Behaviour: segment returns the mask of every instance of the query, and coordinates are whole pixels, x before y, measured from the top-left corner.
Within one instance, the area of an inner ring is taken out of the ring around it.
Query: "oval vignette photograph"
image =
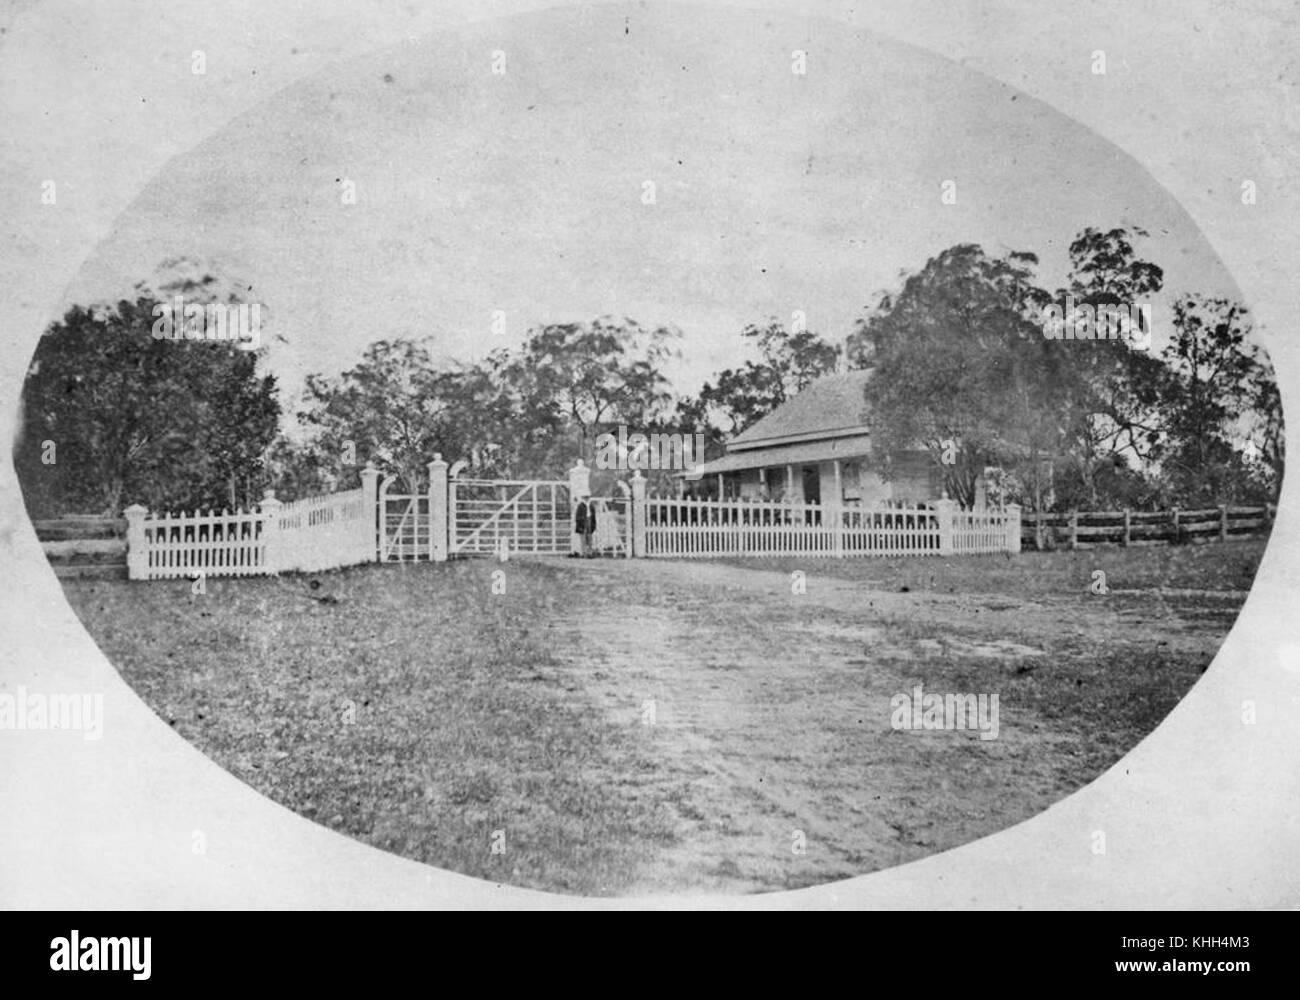
[[[1018,825],[1093,782],[1154,731],[1205,673],[1247,598],[1275,517],[1285,449],[1280,396],[1249,305],[1188,213],[1129,154],[1028,94],[918,48],[833,22],[738,9],[652,4],[565,8],[457,26],[331,65],[256,105],[166,163],[87,257],[27,363],[14,461],[27,511],[68,602],[105,656],[162,723],[244,784],[310,821],[386,852],[492,883],[575,896],[678,897],[767,893],[830,883],[918,860]],[[91,738],[102,721],[90,707],[75,720]]]

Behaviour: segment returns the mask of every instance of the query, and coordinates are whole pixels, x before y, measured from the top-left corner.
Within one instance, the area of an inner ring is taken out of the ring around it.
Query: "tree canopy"
[[[1092,322],[1105,311],[1147,302],[1163,290],[1164,272],[1141,255],[1143,230],[1087,228],[1070,243],[1068,279],[1051,293],[1040,285],[1036,255],[960,244],[939,252],[866,309],[842,348],[812,331],[770,319],[737,332],[756,356],[716,374],[692,397],[674,392],[670,367],[680,355],[681,331],[616,317],[534,326],[521,344],[468,364],[436,357],[434,338],[388,337],[365,346],[356,365],[338,375],[310,374],[296,433],[280,433],[275,378],[258,373],[258,354],[225,342],[151,337],[158,307],[174,292],[196,302],[239,302],[241,287],[183,258],[165,262],[156,289],[138,284],[135,297],[112,306],[74,307],[40,339],[24,389],[24,425],[15,458],[30,510],[46,514],[89,509],[117,512],[133,501],[155,508],[250,506],[270,483],[286,498],[351,486],[368,461],[418,487],[434,454],[467,461],[483,477],[552,478],[580,457],[593,461],[596,437],[626,424],[631,433],[703,433],[712,451],[841,364],[875,369],[865,388],[875,464],[888,479],[898,457],[923,449],[941,471],[949,496],[969,505],[979,475],[995,467],[999,495],[1038,510],[1257,501],[1276,496],[1284,461],[1284,428],[1276,382],[1241,303],[1189,293],[1174,300],[1162,352],[1154,353],[1135,334],[1149,331],[1150,312],[1113,339],[1056,339],[1045,317]]]
[[[972,502],[976,477],[989,466],[1011,474],[1013,493],[1036,509],[1219,503],[1275,495],[1284,452],[1280,404],[1271,368],[1252,340],[1245,308],[1226,300],[1184,295],[1173,307],[1170,342],[1158,357],[1150,349],[1150,298],[1163,287],[1163,271],[1137,255],[1133,240],[1146,235],[1139,229],[1086,229],[1069,246],[1071,270],[1066,286],[1051,294],[1038,286],[1035,255],[1023,252],[992,256],[976,245],[960,245],[944,250],[877,303],[860,321],[850,344],[854,363],[876,368],[866,390],[873,434],[887,478],[892,457],[924,447],[942,470],[949,494],[964,503]],[[1061,340],[1043,327],[1050,306],[1069,323],[1121,307],[1120,335]]]
[[[264,454],[278,433],[280,412],[274,376],[257,374],[257,354],[227,342],[155,339],[152,333],[159,301],[148,295],[110,307],[74,307],[39,340],[23,390],[23,432],[14,454],[29,509],[48,516],[71,512],[104,512],[115,515],[134,501],[156,509],[250,506],[264,489]]]

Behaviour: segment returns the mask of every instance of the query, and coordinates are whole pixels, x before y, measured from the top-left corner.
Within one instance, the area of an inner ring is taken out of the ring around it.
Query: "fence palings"
[[[298,570],[312,572],[365,562],[375,558],[375,498],[369,487],[282,504],[269,493],[258,511],[151,514],[137,505],[127,510],[128,569],[131,579],[159,579],[204,576],[242,576]]]
[[[943,500],[932,507],[891,504],[834,506],[813,503],[647,497],[645,503],[645,556],[658,557],[783,556],[839,557],[865,555],[898,555],[976,554],[1018,550],[1019,530],[1018,510],[962,510]]]

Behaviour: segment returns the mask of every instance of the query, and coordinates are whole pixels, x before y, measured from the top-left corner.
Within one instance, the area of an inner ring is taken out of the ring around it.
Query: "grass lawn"
[[[1250,543],[936,560],[747,560],[742,563],[635,560],[476,561],[414,566],[369,566],[313,577],[206,581],[207,594],[193,597],[188,582],[63,581],[69,600],[106,654],[158,715],[222,766],[276,801],[320,823],[388,851],[493,881],[570,893],[744,892],[797,887],[886,867],[969,841],[1031,816],[1094,778],[1157,725],[1208,665],[1243,601],[1264,543]],[[975,732],[894,730],[889,699],[919,684],[932,693],[997,693],[1001,704],[999,738],[981,741]],[[1094,568],[1106,571],[1110,595],[1088,593]],[[505,594],[492,593],[496,571],[504,571]],[[790,586],[794,569],[805,573],[805,590]]]
[[[1250,540],[1225,543],[1124,548],[1118,547],[1043,552],[1025,551],[1014,557],[994,556],[939,560],[927,558],[781,559],[722,560],[729,565],[788,572],[796,568],[855,581],[880,589],[897,590],[905,586],[914,591],[935,590],[948,593],[999,593],[1032,597],[1081,593],[1089,589],[1096,569],[1105,572],[1110,590],[1249,590],[1266,541]]]

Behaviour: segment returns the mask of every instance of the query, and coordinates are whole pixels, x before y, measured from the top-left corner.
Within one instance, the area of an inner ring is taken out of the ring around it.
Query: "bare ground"
[[[233,774],[297,812],[376,847],[482,878],[555,891],[602,895],[765,891],[820,883],[906,862],[987,835],[1035,814],[1098,776],[1155,727],[1208,666],[1247,592],[1264,544],[1232,544],[1179,551],[1154,549],[939,560],[756,560],[743,564],[642,560],[547,560],[362,568],[308,578],[210,580],[201,598],[184,582],[65,581],[65,593],[101,647],[160,717]],[[893,729],[891,699],[919,685],[932,694],[998,694],[998,738],[983,741],[975,731]],[[1111,578],[1107,595],[1091,594],[1088,580],[1098,566]],[[504,855],[488,849],[497,829],[508,839]]]
[[[977,838],[1033,815],[1088,781],[1126,749],[1055,717],[1056,698],[1016,697],[1023,686],[1082,687],[1080,652],[1102,645],[1125,658],[1154,658],[1169,666],[1175,688],[1189,687],[1223,638],[1218,615],[1210,628],[1198,609],[1183,613],[1158,591],[1133,590],[1109,598],[1079,593],[1028,600],[1010,595],[883,591],[826,575],[815,561],[805,563],[805,590],[797,594],[787,573],[708,563],[640,560],[630,562],[566,561],[563,568],[582,581],[580,592],[616,589],[629,600],[621,615],[561,614],[556,622],[568,672],[619,725],[645,724],[646,702],[653,701],[655,724],[646,726],[660,766],[655,779],[676,809],[677,840],[641,869],[630,891],[740,891],[799,886],[898,864]],[[1001,692],[999,738],[982,741],[969,732],[895,732],[890,725],[890,698],[919,682],[930,692]],[[1246,592],[1214,592],[1216,603],[1239,604]]]

